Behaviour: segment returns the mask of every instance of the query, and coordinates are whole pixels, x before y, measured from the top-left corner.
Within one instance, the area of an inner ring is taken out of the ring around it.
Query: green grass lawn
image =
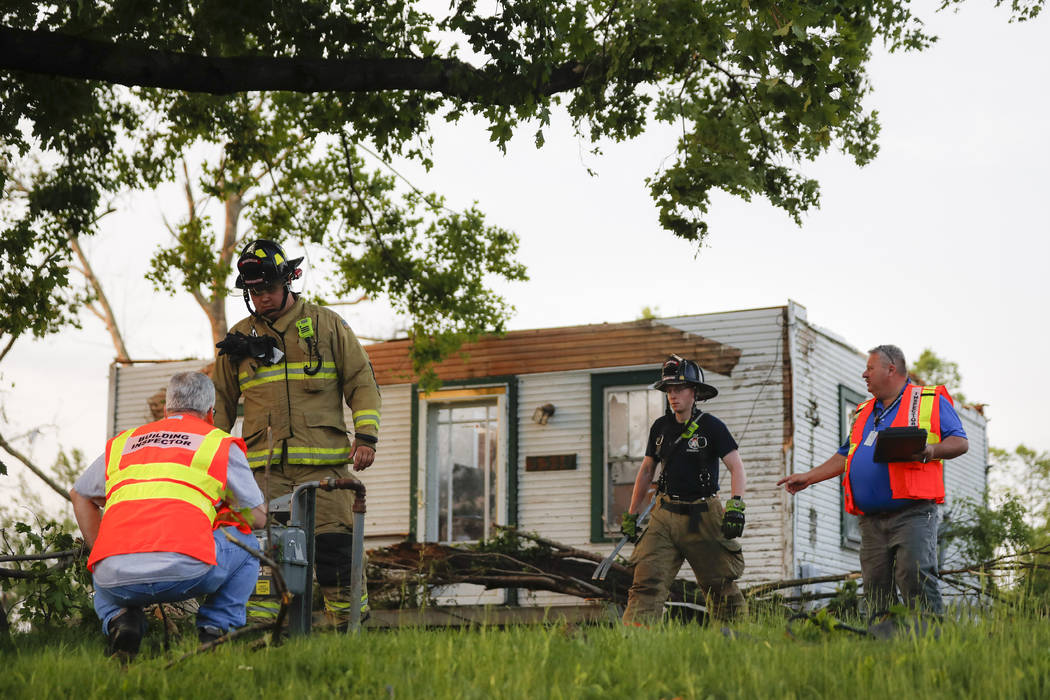
[[[321,634],[254,651],[237,641],[165,669],[170,660],[195,648],[195,640],[182,640],[167,655],[156,648],[157,631],[152,631],[139,657],[126,668],[102,656],[103,642],[97,632],[71,630],[15,637],[16,648],[1,651],[0,698],[102,697],[107,698],[326,698],[330,697],[427,698],[841,698],[1050,698],[1050,623],[1043,617],[997,615],[990,620],[945,623],[938,637],[908,635],[880,642],[841,631],[827,632],[802,626],[790,637],[784,622],[773,619],[736,625],[737,638],[727,638],[720,629],[671,623],[646,629],[605,626],[545,626],[435,630],[408,628],[349,636]]]

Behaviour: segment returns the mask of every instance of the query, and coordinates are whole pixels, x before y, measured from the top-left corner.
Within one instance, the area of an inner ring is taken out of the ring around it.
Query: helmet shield
[[[695,400],[700,401],[714,398],[718,393],[718,389],[704,382],[704,375],[698,364],[673,354],[663,365],[660,380],[655,383],[652,388],[663,391],[670,385],[684,385],[693,386],[695,390]]]
[[[245,289],[262,285],[272,285],[276,283],[289,283],[300,276],[301,272],[297,267],[303,258],[301,257],[289,260],[281,246],[269,240],[260,239],[248,243],[243,249],[237,262],[238,275],[235,282],[236,288]]]

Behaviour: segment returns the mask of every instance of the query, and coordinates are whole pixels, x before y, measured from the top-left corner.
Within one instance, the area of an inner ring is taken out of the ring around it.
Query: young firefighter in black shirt
[[[738,538],[743,532],[746,478],[735,440],[721,420],[698,409],[699,402],[715,397],[718,390],[705,382],[698,364],[674,355],[663,365],[661,379],[652,387],[666,392],[671,412],[657,419],[651,428],[647,450],[635,481],[630,508],[623,516],[622,531],[631,538],[636,535],[638,513],[645,507],[657,463],[664,463],[649,525],[633,551],[634,576],[624,617],[625,624],[659,621],[669,589],[684,561],[688,561],[706,598],[703,603],[714,618],[729,619],[746,610],[746,603],[735,582],[743,572],[744,562]],[[732,498],[723,506],[717,495],[720,458],[731,474]]]

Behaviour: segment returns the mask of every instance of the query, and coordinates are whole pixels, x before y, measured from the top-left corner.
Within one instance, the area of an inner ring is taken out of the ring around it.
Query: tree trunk
[[[243,208],[243,193],[235,193],[228,196],[225,202],[225,221],[223,241],[219,256],[220,269],[224,270],[231,266],[237,248],[239,219]],[[212,320],[213,339],[216,344],[223,339],[228,331],[228,325],[225,308],[227,279],[215,279],[214,303],[216,308]]]
[[[197,300],[208,317],[212,333],[213,344],[220,342],[227,335],[229,327],[226,316],[227,282],[226,275],[217,275],[212,282],[211,296],[207,298],[200,296]],[[233,193],[228,196],[224,203],[225,215],[224,234],[218,260],[218,270],[226,270],[231,263],[236,248],[239,219],[243,206],[243,193]]]

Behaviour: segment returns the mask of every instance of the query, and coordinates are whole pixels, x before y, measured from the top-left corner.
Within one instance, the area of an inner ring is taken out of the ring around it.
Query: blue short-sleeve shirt
[[[862,442],[857,448],[850,463],[848,475],[854,501],[857,507],[865,513],[873,513],[897,510],[913,502],[911,499],[895,499],[892,495],[887,464],[873,461],[874,445],[868,445],[868,435],[875,429],[881,429],[891,426],[900,407],[900,401],[883,415],[878,416],[878,428],[875,425],[877,415],[882,406],[880,402],[876,402],[876,409],[869,414],[863,430]],[[949,400],[940,396],[940,419],[941,439],[951,436],[967,437],[960,418]],[[846,457],[849,451],[849,437],[837,452]]]

